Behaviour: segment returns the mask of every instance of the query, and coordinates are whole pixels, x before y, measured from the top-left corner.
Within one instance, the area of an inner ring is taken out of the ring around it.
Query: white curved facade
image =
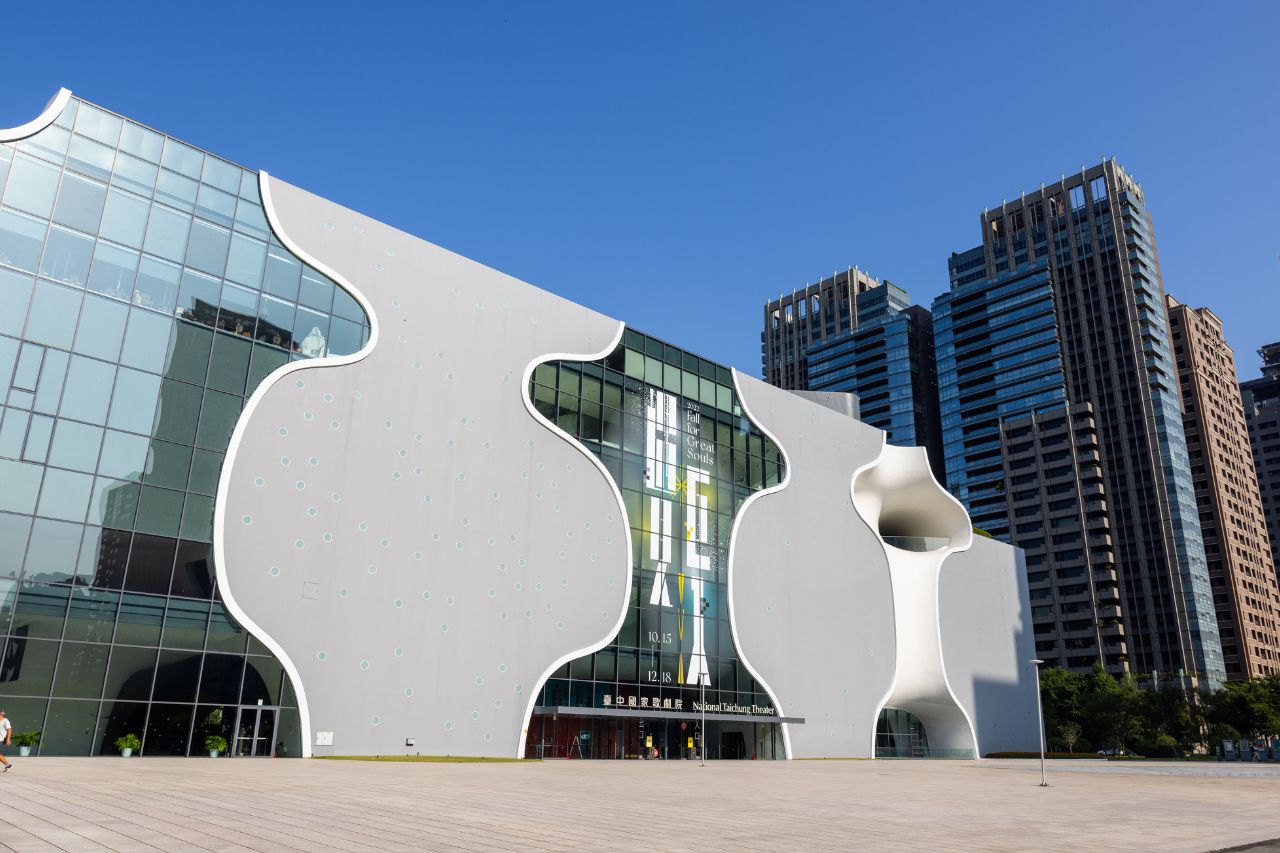
[[[142,455],[132,470],[67,472],[2,458],[10,514],[22,482],[99,483],[100,505],[80,509],[79,526],[126,543],[125,599],[161,609],[146,666],[118,690],[133,710],[87,726],[101,742],[143,724],[144,753],[192,754],[196,738],[250,719],[249,754],[397,754],[688,758],[704,738],[711,757],[869,757],[904,735],[890,728],[910,718],[913,755],[973,755],[1036,744],[1030,615],[1020,551],[973,535],[965,511],[932,478],[922,450],[886,446],[884,434],[845,414],[732,371],[589,310],[265,175],[256,176],[61,92],[33,122],[0,134],[21,197],[5,196],[7,222],[38,223],[45,177],[111,196],[98,238],[58,224],[47,233],[96,247],[91,273],[77,274],[72,250],[58,270],[28,268],[42,257],[25,243],[0,243],[0,265],[44,326],[7,331],[16,347],[37,343],[49,363],[93,370],[154,392],[154,418],[134,419],[116,402],[97,428],[127,432]],[[139,338],[94,361],[45,329],[68,298],[95,316],[158,328],[154,364],[133,361]],[[175,200],[125,174],[99,174],[64,148],[81,137],[159,174],[183,172],[205,201],[183,215]],[[150,258],[160,234],[132,249],[113,211],[136,204],[197,234],[173,256]],[[298,752],[266,731],[253,694],[297,717]],[[146,268],[183,268],[173,293],[106,261],[113,250]],[[120,597],[122,566],[105,546],[85,584]],[[175,486],[160,481],[160,453],[215,461]],[[179,573],[201,565],[190,546],[211,547],[215,570],[204,590],[180,589]],[[366,325],[342,350],[330,347],[343,323],[338,299]],[[255,367],[227,387],[227,354],[252,351]],[[27,572],[20,595],[56,595],[58,582]],[[159,580],[141,575],[146,557],[167,546],[170,561]],[[183,439],[170,434],[186,400],[202,412]],[[198,642],[176,629],[178,614],[204,613]],[[86,728],[58,719],[46,691],[43,707],[55,733]],[[286,296],[271,275],[281,268],[303,276]],[[332,317],[308,305],[307,285],[328,296]],[[216,696],[215,664],[241,680]],[[179,503],[172,519],[149,510],[170,497]],[[276,691],[250,680],[249,670],[275,679]],[[148,615],[120,616],[128,631]],[[128,525],[104,513],[130,510]],[[217,401],[222,420],[203,419]]]

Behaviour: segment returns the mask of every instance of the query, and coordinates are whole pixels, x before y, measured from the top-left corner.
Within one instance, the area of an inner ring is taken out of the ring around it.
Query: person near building
[[[0,710],[0,744],[6,747],[10,745],[12,734],[12,725],[7,716],[5,711]],[[3,763],[3,772],[7,772],[12,766],[4,755],[0,753],[0,763]]]

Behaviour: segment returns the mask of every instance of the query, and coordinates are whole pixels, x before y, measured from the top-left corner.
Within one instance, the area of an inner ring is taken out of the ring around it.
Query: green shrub
[[[11,737],[13,745],[20,746],[33,747],[39,744],[42,732],[35,729],[35,731],[13,732]]]
[[[204,742],[204,746],[207,751],[225,752],[227,748],[227,743],[226,739],[219,735],[210,735],[205,737]]]
[[[117,738],[114,743],[116,748],[122,751],[126,749],[130,749],[136,751],[140,749],[141,743],[140,738],[135,734],[130,733]]]

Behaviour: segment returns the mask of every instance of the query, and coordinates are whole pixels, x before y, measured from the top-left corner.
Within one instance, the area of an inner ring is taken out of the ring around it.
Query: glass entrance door
[[[232,754],[241,757],[273,757],[274,747],[279,711],[278,707],[254,705],[255,706],[239,706],[237,713],[237,720],[235,728],[235,741]]]

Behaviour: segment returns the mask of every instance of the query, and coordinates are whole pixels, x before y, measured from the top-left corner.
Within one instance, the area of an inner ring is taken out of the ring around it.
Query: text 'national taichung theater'
[[[708,758],[970,756],[1034,747],[1038,740],[1029,607],[1020,551],[974,534],[963,508],[934,481],[922,449],[886,446],[884,433],[856,420],[851,397],[787,393],[284,183],[232,164],[61,91],[35,121],[0,133],[0,701],[18,730],[41,730],[41,754],[111,754],[120,735],[137,734],[143,755],[203,755],[207,737],[225,737],[234,756],[416,754],[593,758],[691,758],[705,737]]]

